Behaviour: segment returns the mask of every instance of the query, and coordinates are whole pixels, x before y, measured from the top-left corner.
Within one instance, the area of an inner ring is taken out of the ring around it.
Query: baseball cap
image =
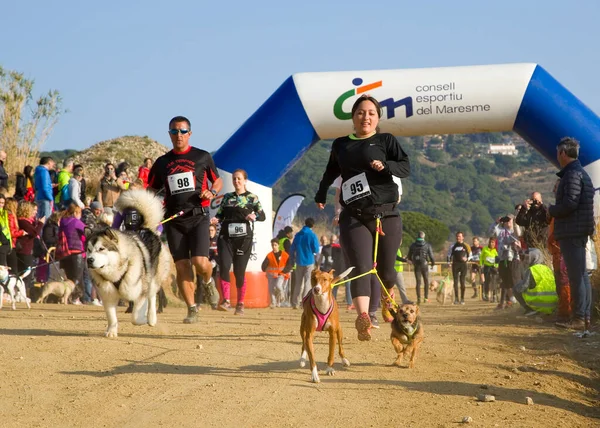
[[[100,209],[102,209],[102,205],[99,201],[95,201],[90,204],[90,208],[93,210]]]

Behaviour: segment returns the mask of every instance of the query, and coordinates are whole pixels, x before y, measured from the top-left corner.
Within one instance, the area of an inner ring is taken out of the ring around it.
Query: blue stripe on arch
[[[556,147],[562,137],[568,136],[576,138],[581,144],[579,159],[584,167],[600,158],[600,118],[582,102],[551,76],[548,72],[538,65],[535,69],[522,101],[513,129],[554,164],[558,166],[556,158]]]
[[[271,188],[279,178],[285,174],[293,165],[319,138],[307,115],[299,97],[292,77],[289,77],[262,105],[217,151],[213,156],[217,167],[230,172],[238,168],[246,170],[250,180]]]

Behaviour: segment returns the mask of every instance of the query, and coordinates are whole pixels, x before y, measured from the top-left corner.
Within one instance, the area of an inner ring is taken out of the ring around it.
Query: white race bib
[[[193,172],[189,171],[170,175],[167,177],[169,190],[171,195],[182,193],[195,191],[195,182]]]
[[[486,256],[486,261],[491,264],[495,264],[495,257],[489,256],[487,258]]]
[[[342,196],[345,203],[348,204],[354,201],[371,195],[370,188],[365,173],[363,172],[343,182],[342,187]]]
[[[235,237],[246,236],[247,234],[247,224],[245,223],[230,223],[228,226],[228,233],[230,237]]]

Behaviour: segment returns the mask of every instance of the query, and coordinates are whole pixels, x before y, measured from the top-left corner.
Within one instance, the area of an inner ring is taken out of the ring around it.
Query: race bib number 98
[[[190,171],[188,172],[179,173],[168,176],[168,185],[171,196],[172,195],[188,192],[191,192],[195,191],[195,182],[193,172]]]
[[[342,185],[342,196],[345,203],[347,204],[359,199],[369,196],[371,193],[369,185],[365,173],[361,173],[345,181]]]

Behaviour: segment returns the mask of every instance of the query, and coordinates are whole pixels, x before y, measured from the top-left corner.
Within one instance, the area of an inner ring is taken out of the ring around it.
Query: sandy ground
[[[360,427],[454,427],[466,416],[473,418],[472,426],[501,427],[600,427],[600,333],[584,341],[544,323],[519,316],[517,310],[494,312],[491,305],[469,300],[468,305],[442,307],[434,303],[422,306],[426,338],[414,370],[392,367],[394,353],[389,340],[390,325],[382,325],[369,343],[358,342],[353,325],[355,314],[341,310],[346,353],[353,366],[343,369],[337,359],[335,377],[324,375],[328,339],[324,332],[317,337],[316,348],[322,383],[311,384],[309,370],[299,368],[300,338],[298,333],[300,312],[289,309],[249,309],[243,317],[202,308],[200,324],[182,325],[185,309],[170,307],[159,318],[158,327],[132,326],[120,307],[120,336],[116,339],[103,338],[106,320],[102,308],[84,306],[36,305],[28,312],[22,303],[15,312],[6,307],[0,311],[0,424],[4,427],[277,427],[281,426]],[[480,403],[474,398],[480,393],[494,394],[496,402]],[[533,398],[534,405],[525,405],[526,396]]]

